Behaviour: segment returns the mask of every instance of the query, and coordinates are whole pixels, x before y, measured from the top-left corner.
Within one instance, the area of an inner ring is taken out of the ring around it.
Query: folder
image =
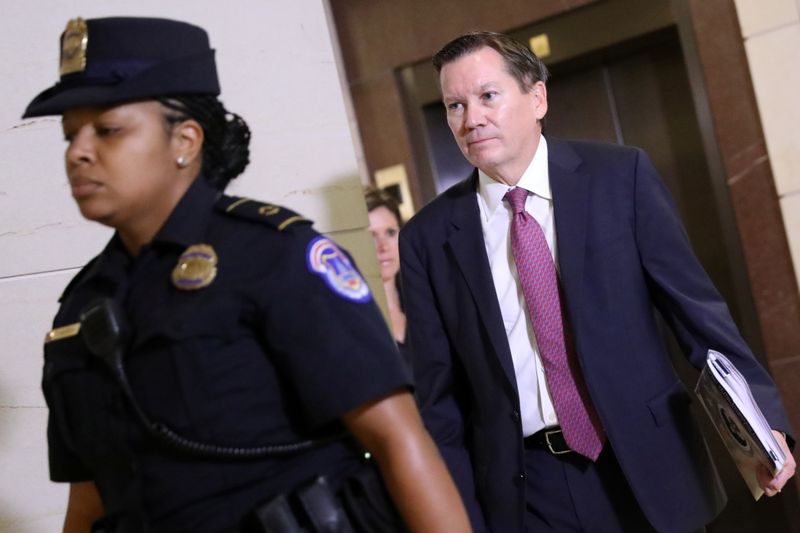
[[[755,500],[759,499],[763,494],[756,477],[756,466],[762,463],[774,476],[782,467],[786,458],[760,409],[755,401],[745,378],[723,354],[713,350],[708,350],[706,363],[700,374],[695,390],[698,397],[734,461]]]

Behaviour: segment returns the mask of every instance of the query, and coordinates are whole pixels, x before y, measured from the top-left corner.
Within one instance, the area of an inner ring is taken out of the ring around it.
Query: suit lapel
[[[570,311],[580,309],[582,281],[583,277],[589,194],[589,176],[580,169],[581,159],[568,143],[548,137],[548,167],[555,214],[559,267],[572,330],[576,332],[579,326],[577,322],[578,314]],[[514,367],[486,253],[476,196],[478,176],[476,170],[472,176],[453,189],[451,223],[453,227],[447,243],[470,291],[481,319],[506,376],[516,391],[516,380]]]
[[[559,267],[568,312],[573,332],[580,326],[576,322],[579,313],[568,311],[580,309],[581,303],[589,197],[589,176],[580,169],[581,159],[567,142],[548,138],[549,166],[549,174],[554,207]]]
[[[476,196],[478,176],[476,170],[469,179],[461,183],[453,197],[453,207],[451,221],[453,228],[447,242],[458,268],[461,272],[471,293],[481,319],[489,335],[490,340],[508,379],[516,391],[516,381],[512,358],[496,294],[482,234],[483,233]]]

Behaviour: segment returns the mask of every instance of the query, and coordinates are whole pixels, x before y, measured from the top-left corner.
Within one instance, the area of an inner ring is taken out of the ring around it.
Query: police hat
[[[201,28],[184,22],[153,18],[115,17],[84,20],[80,18],[70,20],[61,36],[60,81],[34,98],[25,111],[23,118],[60,114],[70,108],[89,105],[109,105],[133,100],[180,94],[218,95],[220,91],[214,57],[214,50],[210,48],[207,33]]]

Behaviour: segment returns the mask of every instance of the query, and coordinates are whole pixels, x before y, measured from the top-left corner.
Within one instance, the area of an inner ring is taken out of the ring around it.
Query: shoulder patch
[[[371,293],[365,280],[354,266],[347,255],[331,240],[324,236],[318,236],[308,243],[306,255],[309,272],[319,275],[334,292],[347,299],[361,303],[371,301]]]
[[[234,216],[267,224],[275,228],[279,231],[283,231],[295,224],[312,224],[312,221],[287,208],[246,198],[222,195],[215,205],[218,210]]]

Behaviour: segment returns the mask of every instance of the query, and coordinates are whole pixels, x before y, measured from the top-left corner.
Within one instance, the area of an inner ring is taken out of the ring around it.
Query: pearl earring
[[[188,165],[188,161],[186,159],[183,155],[177,157],[176,162],[179,168],[184,168]]]

